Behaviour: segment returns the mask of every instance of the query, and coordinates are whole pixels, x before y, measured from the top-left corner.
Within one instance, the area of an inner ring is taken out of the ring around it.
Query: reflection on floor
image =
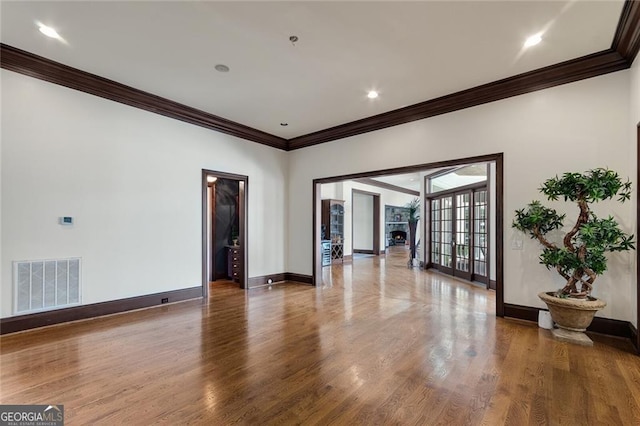
[[[352,255],[352,259],[358,259],[374,257],[377,256],[373,254],[361,253],[353,253]]]
[[[386,256],[359,259],[323,269],[323,283],[315,287],[290,283],[244,291],[231,284],[217,284],[208,301],[197,300],[2,337],[0,349],[0,400],[3,404],[64,403],[68,424],[376,424],[413,425],[640,424],[640,369],[627,341],[593,335],[595,347],[587,348],[554,341],[549,332],[531,324],[494,317],[494,293],[444,276],[406,267],[406,253],[392,251]]]

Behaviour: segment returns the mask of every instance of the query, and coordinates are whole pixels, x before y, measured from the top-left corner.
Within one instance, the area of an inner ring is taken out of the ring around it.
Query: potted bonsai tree
[[[631,185],[629,181],[623,182],[616,172],[601,167],[582,173],[568,173],[546,180],[538,190],[550,200],[562,199],[576,203],[579,210],[577,219],[569,231],[557,242],[548,236],[551,232],[562,229],[566,214],[560,214],[554,209],[543,206],[539,201],[533,201],[524,209],[516,210],[512,226],[517,229],[526,233],[542,245],[542,252],[539,258],[541,263],[549,269],[554,268],[566,281],[565,287],[553,292],[543,292],[538,295],[547,305],[552,318],[559,328],[553,331],[555,336],[561,339],[589,345],[592,341],[583,333],[590,324],[596,312],[606,306],[605,302],[591,296],[594,280],[607,270],[606,252],[635,250],[633,236],[623,232],[615,219],[611,216],[604,219],[599,218],[590,210],[590,204],[616,197],[620,203],[630,199]]]

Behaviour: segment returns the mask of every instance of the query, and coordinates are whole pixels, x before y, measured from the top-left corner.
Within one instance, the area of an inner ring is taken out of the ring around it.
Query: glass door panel
[[[431,202],[431,257],[431,263],[440,265],[440,258],[441,254],[440,250],[441,238],[440,215],[440,199],[432,199]]]
[[[487,257],[488,251],[488,195],[487,190],[479,190],[474,193],[474,204],[473,227],[474,237],[473,258],[474,266],[473,270],[475,279],[480,281],[487,282],[488,276],[488,261]]]
[[[475,191],[469,190],[463,191],[430,199],[430,259],[432,265],[439,270],[469,280],[475,279],[476,274],[485,283],[488,271],[486,255],[488,248],[488,201],[486,188]]]
[[[453,264],[453,256],[451,242],[452,244],[453,226],[453,196],[448,196],[441,198],[442,203],[441,208],[441,226],[442,230],[441,247],[441,259],[440,264],[446,268],[452,268]]]
[[[453,196],[445,196],[439,198],[430,200],[431,212],[431,264],[436,265],[438,269],[448,273],[452,273],[451,269],[453,264],[452,242],[453,228]]]
[[[455,195],[455,262],[454,275],[471,280],[470,255],[469,257],[470,250],[471,236],[470,227],[471,229],[470,214],[470,204],[471,192],[459,193]]]

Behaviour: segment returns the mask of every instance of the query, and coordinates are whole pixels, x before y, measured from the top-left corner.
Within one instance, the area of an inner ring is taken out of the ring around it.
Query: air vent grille
[[[80,258],[25,261],[13,261],[14,297],[15,295],[14,314],[22,314],[55,309],[81,303],[81,284],[80,280],[81,262]]]

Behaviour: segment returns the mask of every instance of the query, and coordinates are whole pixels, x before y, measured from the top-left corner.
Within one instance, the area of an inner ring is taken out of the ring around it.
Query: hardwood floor
[[[554,341],[549,332],[529,323],[495,318],[494,293],[443,276],[406,267],[406,251],[393,249],[387,256],[355,259],[353,263],[324,268],[324,285],[316,287],[288,283],[244,292],[231,284],[213,284],[208,304],[198,300],[0,337],[0,403],[5,404],[64,404],[67,425],[104,424],[265,424],[526,425],[530,424],[569,425],[640,425],[640,361],[626,341],[592,334],[595,344],[591,349]]]

